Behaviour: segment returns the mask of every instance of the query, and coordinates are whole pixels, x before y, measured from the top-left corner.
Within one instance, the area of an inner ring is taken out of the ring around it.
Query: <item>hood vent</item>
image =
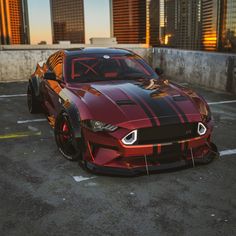
[[[185,101],[188,99],[184,96],[180,95],[176,95],[172,96],[173,100],[176,101]]]
[[[129,100],[118,100],[117,99],[116,104],[120,106],[127,105],[136,105],[133,101]]]

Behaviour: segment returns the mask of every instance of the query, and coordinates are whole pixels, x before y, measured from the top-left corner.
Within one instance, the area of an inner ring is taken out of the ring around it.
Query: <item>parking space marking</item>
[[[230,101],[225,101],[213,102],[209,102],[208,105],[212,105],[225,104],[236,103],[236,100],[228,100]]]
[[[92,179],[96,178],[96,176],[89,177],[77,176],[73,176],[73,178],[76,182],[80,182]]]
[[[19,138],[31,136],[40,136],[41,134],[40,130],[39,132],[20,132],[9,134],[0,135],[0,140],[3,139],[10,139]]]
[[[48,120],[44,118],[41,119],[37,119],[27,120],[17,121],[17,124],[33,123],[36,122],[43,122]]]
[[[220,156],[224,156],[236,154],[236,149],[228,149],[230,150],[226,150],[220,151]]]
[[[10,95],[0,95],[0,98],[6,98],[19,97],[24,97],[28,95],[26,94],[14,94]]]

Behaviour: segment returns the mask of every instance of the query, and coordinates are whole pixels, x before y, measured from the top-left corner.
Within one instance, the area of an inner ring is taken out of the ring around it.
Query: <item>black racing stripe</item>
[[[175,111],[163,98],[159,99],[152,98],[150,95],[150,91],[137,86],[138,85],[126,84],[126,88],[122,87],[122,89],[126,89],[130,94],[131,92],[136,94],[138,94],[134,96],[141,97],[142,97],[153,112],[159,120],[161,125],[165,125],[173,123],[180,123],[179,118]]]
[[[183,156],[181,150],[181,144],[179,143],[174,142],[170,145],[162,145],[159,161],[162,162],[166,163],[175,162],[181,160],[182,156]]]
[[[157,157],[158,151],[158,147],[157,149],[158,145],[156,144],[154,144],[153,147],[153,156],[156,157]]]
[[[177,109],[175,110],[179,110],[178,111],[182,117],[185,123],[189,122],[188,121],[188,120],[185,113],[180,109],[178,105],[174,102],[172,98],[168,97],[169,98],[167,98],[169,102],[170,100],[170,103]]]
[[[134,93],[129,90],[128,89],[127,92],[130,96],[131,94],[132,100],[133,98],[135,102],[137,102],[146,114],[148,118],[149,118],[152,125],[154,127],[156,126],[156,122],[155,122],[151,113],[146,106]],[[127,89],[121,88],[124,90],[125,90]]]
[[[150,120],[152,124],[152,127],[156,126],[156,122],[155,122],[151,113],[143,102],[134,94],[130,91],[127,91],[130,93],[128,94],[132,94],[132,98],[139,104]],[[154,144],[153,147],[153,157],[157,157],[158,151],[157,144]]]
[[[170,145],[163,145],[161,151],[162,154],[166,154],[165,153],[172,155],[173,153],[173,155],[181,153],[181,143],[175,142],[174,142]]]
[[[151,122],[153,127],[156,126],[156,122],[155,122],[151,113],[143,102],[134,94],[129,89],[128,93],[131,94],[133,99],[138,103],[149,118]],[[157,144],[154,144],[153,147],[153,157],[157,157],[158,153],[158,150],[157,146],[158,148]]]
[[[184,142],[184,151],[187,151],[188,149],[188,143],[186,142]]]
[[[186,142],[184,142],[184,151],[183,151],[185,155],[185,158],[187,158],[188,147],[188,143]]]
[[[179,118],[175,111],[170,107],[168,103],[163,100],[159,102],[158,101],[158,105],[154,103],[149,102],[150,106],[158,117],[158,114],[162,114],[161,117],[163,118],[159,118],[161,124],[164,125],[176,123],[180,123]]]
[[[174,123],[179,123],[179,118],[175,111],[163,98],[158,100],[159,99],[153,99],[148,95],[150,94],[144,94],[142,95],[141,95],[146,102],[152,110],[159,120],[161,125],[164,125]]]

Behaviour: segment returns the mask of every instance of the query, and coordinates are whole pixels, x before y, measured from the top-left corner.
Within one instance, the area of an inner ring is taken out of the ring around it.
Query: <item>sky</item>
[[[109,0],[84,0],[85,16],[85,31],[86,43],[89,43],[89,38],[94,37],[110,37],[110,23]],[[49,44],[53,43],[52,42],[51,29],[51,20],[50,13],[49,0],[28,0],[29,15],[31,44],[37,44],[41,41],[45,41]]]

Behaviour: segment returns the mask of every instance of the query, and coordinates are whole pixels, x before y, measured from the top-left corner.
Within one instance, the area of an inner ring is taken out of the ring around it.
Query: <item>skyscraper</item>
[[[201,9],[200,6],[201,0],[181,0],[183,1],[178,1],[177,26],[177,37],[178,39],[177,44],[178,42],[177,47],[182,48],[195,50],[200,49],[201,45],[201,37],[200,32],[201,22],[200,13]]]
[[[202,24],[202,49],[205,50],[212,51],[216,51],[218,48],[218,41],[220,22],[220,15],[219,0],[202,0],[201,12]]]
[[[177,1],[175,0],[160,0],[160,36],[159,34],[160,41],[162,46],[175,47],[177,47],[177,37],[178,21],[179,23],[178,16],[178,8]]]
[[[201,10],[200,6],[201,4],[201,0],[181,0],[183,1],[175,0],[160,0],[160,18],[161,16],[160,23],[160,40],[162,45],[186,49],[200,49],[201,45]]]
[[[29,30],[28,9],[28,7],[27,0],[0,0],[0,44],[30,44]]]
[[[147,7],[147,28],[146,32],[147,36],[147,44],[153,46],[158,46],[160,45],[159,36],[159,30],[160,14],[159,16],[160,11],[159,10],[160,0],[148,0],[147,3],[148,4]]]
[[[144,1],[136,0],[111,0],[111,23],[113,27],[111,31],[113,37],[116,37],[118,43],[125,44],[145,44],[158,45],[158,40],[159,29],[158,25],[159,23],[158,6],[158,0],[142,0]]]
[[[219,50],[221,51],[236,52],[236,1],[234,0],[221,0],[220,7],[221,15],[220,13],[219,32]]]
[[[69,41],[72,43],[85,43],[85,37],[84,14],[84,5],[83,0],[50,0],[51,13],[52,31],[53,43],[57,43],[60,41]]]

